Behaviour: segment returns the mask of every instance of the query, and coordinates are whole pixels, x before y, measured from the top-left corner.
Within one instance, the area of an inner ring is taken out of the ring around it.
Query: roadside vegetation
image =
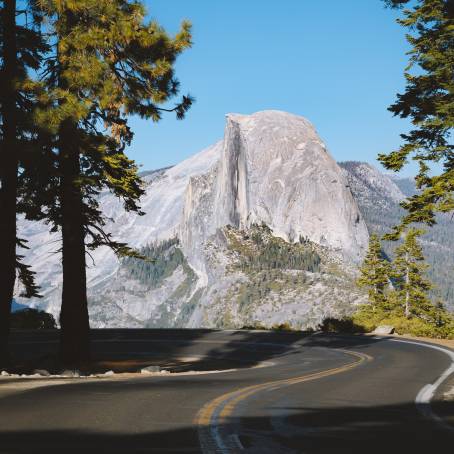
[[[57,329],[56,321],[52,315],[41,310],[30,308],[25,308],[27,309],[22,309],[11,314],[11,329]]]
[[[454,223],[450,213],[436,213],[436,222],[421,238],[421,244],[423,248],[426,261],[429,266],[427,270],[427,275],[434,285],[430,293],[431,298],[440,299],[446,302],[448,309],[454,312],[454,279],[452,278],[454,270]],[[367,186],[367,180],[362,180],[361,169],[364,163],[350,161],[338,163],[346,170],[348,175],[357,176],[360,182],[366,186],[364,192],[361,186],[354,189],[356,199],[361,212],[370,232],[381,236],[389,233],[395,225],[399,224],[405,211],[396,200],[390,198],[384,199],[382,192],[376,192],[375,188]],[[416,183],[412,177],[392,179],[406,197],[410,197],[417,193]],[[381,245],[384,252],[388,257],[393,258],[396,241],[381,241]],[[354,179],[351,184],[356,185]]]
[[[408,31],[406,37],[411,49],[409,53],[409,64],[405,70],[406,85],[404,91],[396,95],[396,101],[388,108],[394,115],[412,121],[412,130],[401,135],[403,142],[399,149],[378,156],[379,161],[389,170],[400,172],[411,159],[417,163],[419,171],[415,179],[416,187],[401,204],[404,213],[383,237],[371,235],[369,249],[361,270],[358,286],[367,289],[369,303],[361,306],[352,318],[339,321],[331,320],[326,325],[327,330],[371,331],[380,325],[392,325],[397,333],[440,338],[454,338],[454,315],[446,310],[443,301],[436,299],[433,285],[427,277],[428,266],[425,261],[419,239],[424,232],[419,228],[423,225],[433,227],[444,213],[451,213],[454,209],[454,168],[452,135],[454,123],[454,87],[453,82],[454,54],[453,2],[449,0],[383,0],[388,7],[404,10],[397,22]],[[381,240],[398,243],[391,260],[384,256]],[[454,269],[446,269],[452,263],[448,260],[440,269],[450,280],[454,274]],[[453,229],[452,218],[448,228]]]
[[[411,121],[413,129],[402,135],[403,143],[399,149],[379,156],[381,162],[387,169],[399,172],[411,159],[418,164],[419,170],[415,180],[418,191],[400,203],[405,212],[401,220],[383,239],[391,241],[403,240],[396,248],[392,262],[388,262],[381,252],[380,238],[372,234],[368,252],[363,265],[358,285],[368,290],[369,304],[362,306],[352,319],[353,324],[369,331],[380,325],[393,325],[399,334],[407,333],[419,336],[454,338],[454,316],[445,309],[443,302],[430,300],[429,292],[433,286],[426,276],[427,269],[419,239],[423,232],[419,227],[424,224],[430,227],[436,223],[436,213],[446,213],[454,211],[454,168],[452,134],[454,123],[454,87],[453,82],[454,54],[453,2],[448,0],[384,0],[392,8],[404,8],[402,17],[396,21],[408,31],[406,37],[411,47],[409,64],[405,70],[406,85],[403,93],[399,93],[395,103],[388,108],[394,115]],[[435,171],[434,164],[441,170]]]
[[[425,262],[419,238],[424,231],[410,227],[406,231],[403,242],[396,247],[393,260],[389,262],[383,253],[378,235],[371,235],[369,249],[360,272],[361,274],[357,285],[368,290],[368,304],[362,305],[351,319],[350,330],[369,332],[381,325],[390,325],[394,327],[396,332],[400,334],[411,334],[417,336],[454,339],[454,315],[447,311],[441,301],[432,301],[428,295],[433,286],[426,276],[428,266]]]

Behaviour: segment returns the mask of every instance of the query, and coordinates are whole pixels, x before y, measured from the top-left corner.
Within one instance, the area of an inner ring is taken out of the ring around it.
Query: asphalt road
[[[163,357],[195,358],[206,370],[207,358],[214,358],[214,363],[237,368],[218,373],[186,375],[142,376],[124,379],[67,380],[64,385],[45,381],[46,386],[2,394],[1,385],[15,381],[0,381],[0,453],[165,453],[169,452],[238,453],[451,453],[454,449],[454,432],[448,430],[429,414],[429,406],[415,404],[416,397],[424,386],[434,382],[453,363],[449,356],[440,351],[386,339],[276,333],[187,331],[106,331],[97,333],[96,348],[137,355],[153,352]],[[17,341],[22,349],[44,349],[53,343],[52,338],[35,340],[33,336]],[[434,402],[433,408],[446,415],[454,415],[453,404]]]

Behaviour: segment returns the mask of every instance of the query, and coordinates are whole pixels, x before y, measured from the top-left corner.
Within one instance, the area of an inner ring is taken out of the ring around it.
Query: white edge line
[[[231,435],[232,438],[237,445],[240,450],[244,450],[245,449],[237,433]]]
[[[441,426],[447,430],[454,432],[454,427],[445,422],[440,416],[433,412],[430,403],[437,390],[450,375],[454,373],[454,351],[434,345],[426,343],[392,338],[393,339],[387,339],[391,341],[415,345],[440,351],[449,356],[451,360],[451,364],[438,378],[434,383],[425,385],[418,393],[415,399],[415,404],[419,412],[425,416],[434,420]],[[382,339],[380,336],[375,338]]]
[[[221,410],[225,406],[225,402],[221,408],[217,408],[214,415],[213,414],[211,426],[209,430],[211,434],[212,438],[214,438],[216,447],[216,453],[229,454],[229,449],[224,443],[222,437],[219,432],[218,417]]]

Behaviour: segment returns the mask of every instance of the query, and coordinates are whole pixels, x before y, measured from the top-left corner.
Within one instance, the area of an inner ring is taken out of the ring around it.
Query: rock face
[[[219,165],[214,215],[218,227],[228,224],[241,228],[249,227],[253,223],[265,223],[278,235],[292,242],[301,235],[316,243],[337,249],[356,262],[362,255],[368,236],[366,228],[355,202],[337,165],[318,136],[314,128],[306,119],[282,112],[268,111],[249,116],[228,115],[223,151]]]
[[[151,287],[144,277],[136,278],[106,249],[97,250],[93,257],[96,265],[87,271],[92,320],[96,326],[212,326],[218,324],[210,314],[216,291],[218,298],[240,282],[250,278],[243,274],[228,271],[235,258],[228,256],[229,244],[224,227],[229,226],[239,232],[246,231],[257,225],[266,225],[275,237],[279,237],[290,244],[303,241],[322,248],[329,255],[348,264],[359,263],[367,247],[368,232],[344,173],[330,155],[311,124],[304,118],[278,111],[265,111],[250,115],[227,114],[224,139],[174,167],[148,173],[144,178],[147,183],[147,191],[142,200],[142,208],[147,214],[141,217],[125,213],[116,198],[103,193],[101,202],[106,215],[116,221],[107,226],[115,237],[139,248],[175,239],[179,245],[171,244],[163,262],[164,273]],[[57,315],[61,289],[59,256],[48,254],[58,248],[58,237],[49,235],[45,227],[23,221],[20,228],[30,242],[31,249],[26,260],[36,267],[44,295],[43,300],[31,302]],[[175,258],[175,246],[181,250],[182,257]],[[237,324],[241,323],[241,314],[235,314]],[[169,263],[179,263],[171,270]]]
[[[313,126],[304,118],[277,111],[267,111],[249,115],[228,114],[225,134],[218,162],[208,174],[191,178],[186,197],[184,222],[182,234],[183,245],[189,249],[193,249],[195,231],[200,242],[221,227],[229,225],[242,229],[255,224],[266,223],[275,234],[291,242],[303,236],[316,243],[338,250],[347,258],[357,261],[361,258],[367,245],[368,233],[344,176],[318,136]],[[200,209],[206,215],[200,219]]]

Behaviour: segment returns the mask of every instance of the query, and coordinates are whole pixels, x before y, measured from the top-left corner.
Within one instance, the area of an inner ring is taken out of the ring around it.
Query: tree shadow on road
[[[90,333],[91,340],[92,362],[86,372],[100,373],[112,369],[118,372],[136,372],[142,367],[169,362],[169,366],[173,365],[172,359],[184,355],[186,350],[199,340],[213,332],[212,330],[197,329],[191,330],[155,329],[92,329]],[[12,332],[10,346],[13,360],[10,368],[12,372],[21,373],[30,373],[35,369],[45,369],[57,374],[62,369],[58,361],[59,335],[59,330],[23,330]]]
[[[272,359],[313,347],[341,348],[366,347],[382,340],[368,336],[341,336],[300,332],[249,331],[222,331],[202,329],[97,329],[91,331],[93,361],[87,373],[101,373],[111,369],[117,372],[136,372],[149,365],[158,365],[162,368],[173,372],[219,370],[235,368],[250,368]],[[12,351],[16,359],[11,371],[21,373],[31,373],[36,369],[45,369],[57,374],[61,369],[58,363],[58,330],[52,331],[25,331],[12,333]]]
[[[290,336],[281,336],[277,341],[274,333],[267,332],[255,333],[243,331],[231,332],[203,329],[97,329],[91,331],[91,339],[93,363],[90,372],[101,372],[112,369],[118,372],[135,372],[148,365],[158,365],[172,371],[226,369],[237,367],[248,367],[289,349],[293,341],[302,338],[301,333]],[[35,369],[46,369],[54,373],[58,372],[58,352],[59,330],[42,331],[15,331],[11,337],[11,350],[14,358],[12,372],[30,373]]]
[[[434,422],[423,417],[416,411],[413,403],[404,403],[397,405],[369,406],[339,406],[323,408],[297,407],[273,408],[279,412],[279,425],[267,416],[242,418],[239,432],[238,427],[239,420],[234,418],[217,428],[219,434],[229,440],[234,431],[243,449],[231,450],[216,450],[215,443],[204,452],[285,453],[327,453],[346,454],[405,453],[420,454],[450,452],[454,442],[453,434],[441,428]],[[43,430],[26,428],[14,430],[0,429],[0,454],[51,454],[91,452],[115,454],[200,452],[197,427],[180,425],[166,417],[147,418],[150,426],[147,431],[141,424],[131,421],[127,427],[122,427],[119,422],[124,420],[121,415],[109,414],[108,418],[112,425],[111,432],[97,431],[96,426],[89,430],[77,429],[77,422],[72,429],[69,423],[61,422],[63,427]],[[446,414],[454,415],[454,402],[438,402],[437,407]],[[33,427],[24,414],[24,427]],[[162,426],[177,427],[166,429]]]
[[[387,339],[361,335],[341,335],[320,333],[302,332],[245,331],[233,331],[222,345],[206,351],[206,358],[202,358],[195,364],[197,370],[206,370],[204,363],[208,364],[207,358],[215,358],[224,361],[237,362],[236,367],[253,367],[270,360],[287,355],[296,354],[309,350],[314,347],[335,349],[362,348],[366,349],[375,344]]]

